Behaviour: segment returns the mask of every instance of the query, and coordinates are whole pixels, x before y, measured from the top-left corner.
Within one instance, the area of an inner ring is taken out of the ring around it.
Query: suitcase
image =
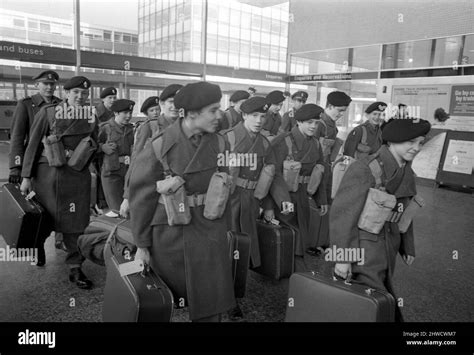
[[[41,224],[44,217],[45,212],[42,206],[33,199],[27,199],[20,191],[20,185],[7,183],[0,188],[0,233],[4,238],[7,244],[13,248],[33,248],[37,246]]]
[[[130,221],[102,216],[92,221],[90,225],[96,226],[100,225],[110,228],[111,232],[104,249],[105,264],[107,270],[102,316],[104,322],[170,322],[172,318],[174,305],[173,296],[170,290],[160,277],[149,268],[141,272],[124,276],[120,276],[119,265],[132,260],[136,249],[134,245],[130,227]]]
[[[236,298],[243,298],[246,290],[246,283],[250,260],[250,238],[247,234],[228,231],[227,236],[229,244],[229,253],[232,263],[232,272],[234,284],[234,293]]]
[[[313,272],[295,273],[290,277],[288,299],[285,322],[395,322],[395,299],[390,293],[380,290],[372,289],[362,284],[347,284],[341,280],[337,280]]]
[[[261,261],[261,266],[251,269],[258,273],[272,278],[276,280],[289,277],[294,272],[294,256],[295,230],[287,226],[269,224],[262,221],[257,221],[257,229]]]
[[[330,242],[329,235],[329,215],[330,211],[323,216],[320,216],[316,204],[313,199],[313,203],[310,202],[310,216],[309,227],[311,239],[307,245],[310,247],[320,247],[325,248],[329,247]]]

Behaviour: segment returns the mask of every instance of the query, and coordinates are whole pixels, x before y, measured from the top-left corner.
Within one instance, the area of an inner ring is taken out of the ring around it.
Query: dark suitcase
[[[236,298],[243,298],[245,294],[247,277],[250,261],[250,238],[247,234],[228,231],[227,236],[229,244],[229,254],[232,261],[232,272],[234,284],[234,293]]]
[[[170,290],[160,277],[149,268],[143,272],[121,276],[119,269],[120,264],[133,260],[136,249],[134,245],[130,227],[130,221],[101,216],[90,224],[96,226],[101,225],[109,227],[114,222],[104,250],[104,254],[107,271],[102,317],[104,322],[170,322],[172,318],[174,305],[173,296]]]
[[[295,273],[290,277],[288,299],[285,322],[394,322],[395,316],[395,298],[387,292],[370,288],[362,284],[347,284],[343,281],[330,278],[311,272],[305,273]]]
[[[261,265],[259,267],[251,269],[256,272],[272,278],[276,280],[289,277],[294,272],[294,254],[295,230],[287,226],[269,224],[259,220],[257,223],[257,229],[261,261]]]
[[[0,233],[4,238],[7,244],[13,248],[33,248],[37,246],[40,229],[45,212],[42,206],[33,199],[27,199],[20,191],[20,185],[7,183],[0,188]]]
[[[329,247],[329,212],[324,215],[325,216],[320,216],[315,202],[311,198],[310,205],[310,216],[309,227],[311,239],[307,245],[310,247],[321,247],[325,248]]]

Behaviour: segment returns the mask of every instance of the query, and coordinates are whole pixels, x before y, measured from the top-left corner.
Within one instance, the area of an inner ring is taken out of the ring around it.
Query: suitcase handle
[[[332,275],[333,281],[344,281],[344,284],[348,285],[352,285],[352,273],[349,273],[348,277],[345,279],[335,273],[334,269],[333,272],[333,277]]]

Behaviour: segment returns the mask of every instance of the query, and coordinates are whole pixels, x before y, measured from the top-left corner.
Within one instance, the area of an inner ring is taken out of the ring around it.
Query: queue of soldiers
[[[279,112],[286,97],[282,91],[274,90],[264,97],[255,95],[255,90],[237,91],[230,97],[231,107],[223,113],[220,107],[222,94],[219,86],[206,82],[167,86],[160,95],[147,98],[140,110],[148,118],[135,129],[130,122],[135,102],[117,98],[117,89],[109,88],[102,91],[94,119],[58,119],[56,108],[62,101],[53,95],[59,78],[55,71],[45,71],[34,77],[39,93],[18,101],[11,132],[10,183],[20,183],[24,194],[33,190],[49,216],[40,233],[38,267],[45,264],[44,241],[52,232],[61,237],[69,270],[69,279],[80,288],[87,289],[93,286],[81,268],[84,258],[77,247],[77,240],[89,223],[90,209],[91,172],[100,180],[96,212],[108,205],[110,216],[129,216],[137,249],[135,258],[152,267],[171,289],[176,299],[185,299],[192,321],[219,321],[222,313],[228,312],[234,320],[244,317],[234,294],[226,233],[231,230],[248,234],[251,241],[251,267],[260,266],[260,252],[256,224],[259,217],[270,223],[274,218],[296,230],[294,272],[308,271],[305,255],[318,255],[329,246],[366,248],[365,265],[359,266],[350,261],[335,263],[335,275],[344,278],[351,276],[372,287],[392,291],[391,281],[397,252],[401,253],[406,263],[411,264],[415,256],[412,220],[403,232],[397,225],[416,190],[410,163],[419,151],[431,125],[426,120],[382,119],[386,103],[376,101],[365,110],[367,121],[351,130],[344,145],[337,135],[336,121],[342,118],[352,100],[347,94],[337,91],[328,94],[326,108],[306,102],[309,94],[300,90],[291,96],[293,107],[282,117]],[[357,224],[367,198],[375,186],[395,196],[397,204],[392,219],[382,221],[382,230],[361,229]],[[64,84],[66,106],[80,109],[86,106],[92,84],[88,78],[76,75]],[[341,158],[341,153],[354,159],[334,194],[332,169]],[[227,152],[255,155],[256,165],[219,164],[219,158]],[[372,172],[374,163],[382,173],[379,177]]]

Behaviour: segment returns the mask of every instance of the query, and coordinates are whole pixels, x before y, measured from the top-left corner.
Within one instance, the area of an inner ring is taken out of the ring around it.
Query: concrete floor
[[[415,221],[417,255],[414,264],[408,268],[399,257],[394,280],[397,296],[403,299],[402,311],[407,322],[474,322],[474,287],[472,282],[474,266],[474,199],[471,194],[419,186],[419,194],[427,201],[427,206]],[[105,278],[105,268],[86,261],[82,268],[95,284],[95,288],[87,291],[78,289],[68,281],[66,266],[62,263],[66,253],[55,249],[53,237],[46,241],[47,261],[45,267],[39,268],[26,262],[0,262],[0,322],[101,322],[101,311]],[[248,322],[279,322],[284,320],[289,280],[273,281],[250,271],[247,288],[247,296],[240,302]],[[8,145],[0,142],[0,181],[8,176],[6,155],[8,151]],[[313,257],[311,261],[311,268],[326,274],[330,274],[330,265],[320,258]],[[186,309],[176,311],[173,320],[180,322],[189,321]],[[0,249],[6,246],[4,240],[0,237]],[[458,253],[458,259],[453,258],[454,251]]]

